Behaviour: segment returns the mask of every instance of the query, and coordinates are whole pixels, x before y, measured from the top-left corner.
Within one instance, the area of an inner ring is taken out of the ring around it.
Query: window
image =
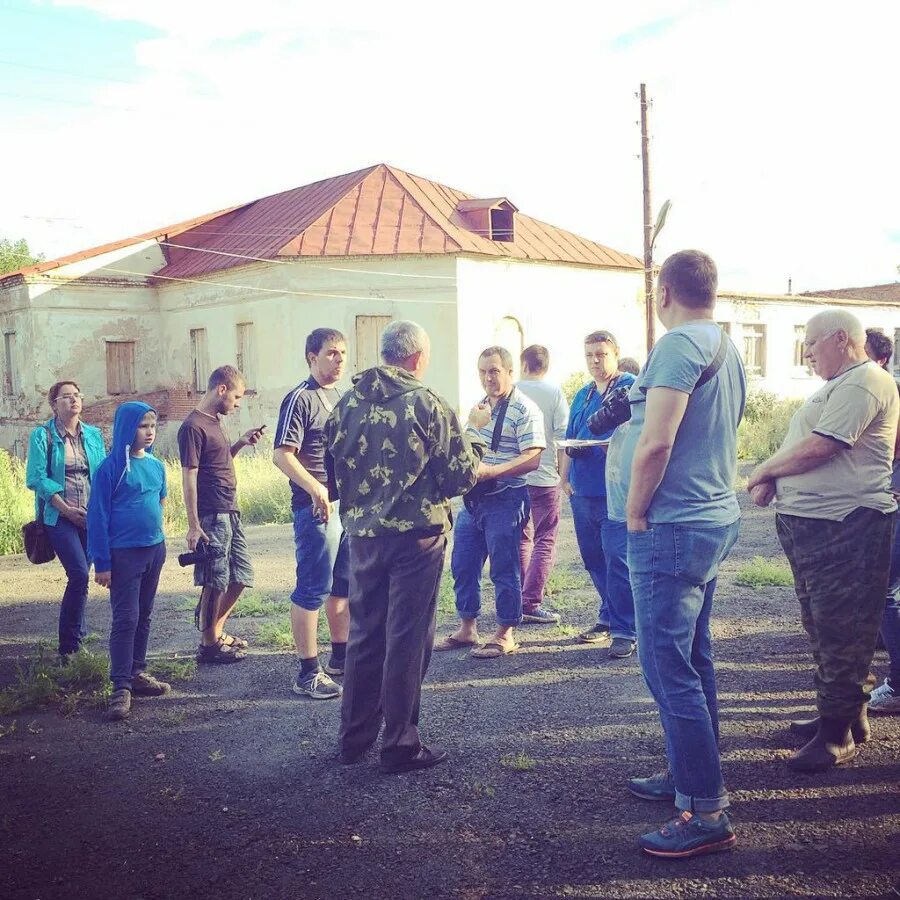
[[[380,350],[380,338],[384,329],[392,320],[392,316],[364,316],[356,316],[356,368],[357,372],[379,365],[381,361]]]
[[[794,367],[806,368],[805,353],[805,343],[806,325],[794,325]]]
[[[128,341],[106,341],[107,393],[111,395],[129,394],[135,392],[134,359],[134,342]]]
[[[209,374],[209,370],[206,329],[192,329],[190,333],[191,353],[191,363],[192,367],[191,374],[193,391],[202,393],[206,391]]]
[[[15,363],[16,332],[6,332],[4,335],[4,367],[3,394],[6,396],[14,396],[18,394],[19,390],[17,374]]]
[[[505,206],[501,206],[490,210],[491,239],[495,241],[511,242],[514,241],[514,210]]]
[[[251,390],[256,387],[255,356],[253,342],[253,331],[254,327],[252,322],[238,323],[236,329],[236,365],[244,376],[246,389]]]
[[[743,350],[743,360],[747,374],[753,376],[765,376],[766,336],[765,326],[757,324],[742,324]]]

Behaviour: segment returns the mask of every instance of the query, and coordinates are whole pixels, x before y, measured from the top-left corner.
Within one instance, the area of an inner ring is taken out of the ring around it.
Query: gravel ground
[[[291,695],[294,654],[256,649],[239,667],[205,668],[164,699],[139,700],[129,723],[109,724],[93,709],[66,717],[54,709],[1,718],[0,737],[0,896],[7,898],[163,898],[176,897],[439,898],[900,897],[900,717],[875,720],[875,738],[852,764],[817,777],[792,774],[782,762],[795,745],[784,729],[787,718],[811,709],[811,662],[790,588],[744,588],[734,585],[735,571],[754,555],[780,558],[771,512],[747,509],[739,545],[721,575],[714,628],[719,674],[724,764],[739,842],[733,852],[674,863],[645,858],[636,848],[635,837],[666,819],[671,807],[635,800],[623,789],[627,777],[658,770],[662,763],[661,734],[655,709],[643,686],[636,659],[613,661],[604,650],[574,644],[575,627],[590,624],[594,600],[583,586],[555,598],[567,614],[562,628],[522,628],[522,652],[498,661],[473,661],[464,653],[436,654],[423,692],[423,735],[452,754],[449,763],[426,772],[380,777],[374,757],[358,767],[339,767],[333,761],[339,706]],[[41,638],[52,637],[63,576],[57,564],[34,568],[22,557],[0,558],[0,684],[12,681],[16,665]],[[190,654],[196,641],[189,610],[194,597],[188,574],[176,567],[174,541],[157,602],[151,652]],[[258,572],[256,596],[284,598],[294,565],[289,527],[249,529]],[[569,517],[563,523],[558,569],[583,583]],[[103,635],[109,625],[105,592],[91,588],[89,626]],[[233,620],[232,630],[252,639],[265,619]]]

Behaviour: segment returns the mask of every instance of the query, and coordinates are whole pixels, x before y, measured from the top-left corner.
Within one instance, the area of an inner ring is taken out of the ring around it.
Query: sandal
[[[483,645],[472,650],[470,654],[473,658],[482,659],[495,659],[505,655],[511,654],[520,648],[520,644],[505,645],[495,641],[489,641]]]
[[[225,646],[231,647],[242,650],[247,649],[249,645],[247,641],[237,636],[226,633],[223,631],[221,638]]]
[[[473,647],[477,646],[477,641],[471,640],[467,641],[461,640],[451,635],[443,638],[434,644],[433,650],[439,652],[456,650],[468,647]]]
[[[224,664],[237,662],[246,658],[246,653],[244,650],[226,645],[221,637],[216,644],[206,646],[201,644],[198,648],[196,657],[199,664]]]

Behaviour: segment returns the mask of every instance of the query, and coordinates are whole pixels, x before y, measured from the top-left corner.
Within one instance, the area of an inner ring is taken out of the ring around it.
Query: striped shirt
[[[502,426],[499,445],[496,451],[491,450],[494,431],[500,406],[499,402],[493,407],[491,421],[478,431],[488,448],[483,460],[485,464],[496,465],[511,461],[527,450],[546,447],[546,443],[543,415],[537,405],[514,386],[509,396],[509,400]],[[496,488],[491,494],[507,488],[524,486],[526,482],[526,475],[518,475],[495,480]],[[481,402],[486,404],[489,398],[485,397]]]
[[[65,458],[65,478],[63,498],[66,503],[74,508],[87,509],[90,492],[90,476],[88,463],[83,442],[83,436],[80,421],[73,436],[57,420],[55,424],[57,432],[64,446]]]

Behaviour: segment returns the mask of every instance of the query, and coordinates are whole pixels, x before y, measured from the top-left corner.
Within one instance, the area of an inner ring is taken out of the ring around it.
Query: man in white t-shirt
[[[549,368],[549,352],[546,347],[535,344],[524,349],[521,355],[522,379],[516,384],[520,391],[534,402],[542,413],[547,447],[542,451],[539,468],[525,476],[530,505],[530,514],[523,531],[519,550],[522,582],[523,624],[558,624],[560,615],[542,607],[543,592],[556,559],[556,542],[559,528],[561,503],[560,470],[562,450],[556,448],[556,441],[565,438],[568,416],[568,405],[561,388],[544,380]]]
[[[866,707],[874,680],[869,671],[884,607],[897,504],[891,491],[891,477],[900,402],[893,378],[865,355],[865,332],[858,318],[843,310],[825,310],[808,321],[804,345],[805,355],[814,371],[827,382],[795,413],[781,449],[752,472],[747,487],[755,504],[765,507],[775,498],[777,534],[792,566],[803,624],[810,637],[817,668],[815,680],[819,718],[791,724],[791,731],[810,739],[787,763],[796,771],[822,771],[855,758],[856,743],[869,739]]]

